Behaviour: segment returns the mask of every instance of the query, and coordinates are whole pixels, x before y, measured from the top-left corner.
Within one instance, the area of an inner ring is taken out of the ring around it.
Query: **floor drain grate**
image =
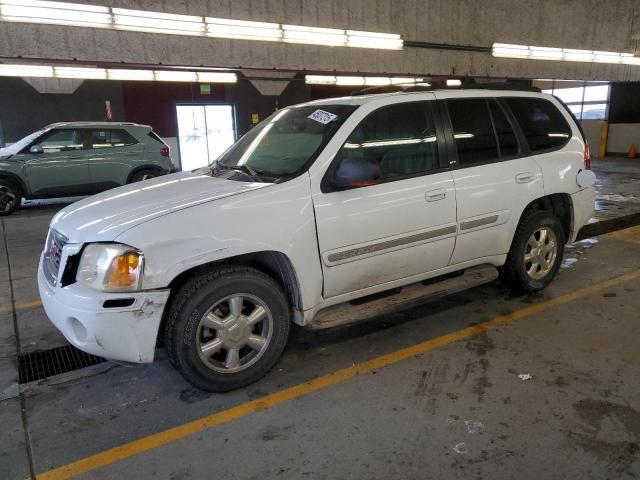
[[[106,361],[104,358],[83,352],[71,345],[68,345],[47,350],[23,354],[19,356],[19,384],[27,383],[98,364]]]

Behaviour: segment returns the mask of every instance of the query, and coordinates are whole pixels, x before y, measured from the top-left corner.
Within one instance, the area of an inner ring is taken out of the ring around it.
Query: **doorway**
[[[225,150],[235,142],[236,137],[234,105],[228,104],[219,104],[191,105],[176,105],[178,128],[178,141],[181,167],[183,171],[188,171],[208,165],[218,158]]]

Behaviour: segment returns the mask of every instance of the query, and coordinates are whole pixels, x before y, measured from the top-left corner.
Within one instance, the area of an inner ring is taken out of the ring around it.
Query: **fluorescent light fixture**
[[[342,76],[320,75],[305,75],[305,84],[337,85],[342,86],[360,86],[364,85],[371,86],[399,85],[401,84],[431,86],[423,82],[423,78],[403,77],[395,77],[373,76],[369,77],[355,76]]]
[[[365,85],[365,78],[360,76],[340,76],[336,78],[336,85],[341,86],[360,86]]]
[[[108,7],[60,2],[32,0],[1,0],[0,5],[0,19],[6,21],[66,25],[75,25],[91,27],[103,27],[111,25],[112,20]]]
[[[176,14],[102,6],[52,1],[32,0],[0,0],[0,20],[5,21],[78,26],[132,31],[239,39],[334,46],[398,50],[403,48],[403,41],[400,35],[396,34],[278,24],[272,23]]]
[[[283,34],[279,24],[273,23],[246,21],[205,17],[206,31],[208,36],[223,38],[241,39],[271,41],[282,41]]]
[[[53,66],[28,65],[22,65],[0,64],[0,76],[36,77],[53,77]]]
[[[158,70],[154,71],[156,80],[159,81],[182,82],[197,82],[197,76],[196,72],[182,71],[173,71]]]
[[[599,63],[615,64],[640,65],[640,57],[637,57],[630,53],[618,52],[597,51],[576,49],[569,49],[507,44],[497,43],[493,43],[492,53],[494,57],[511,58],[518,58],[546,60]]]
[[[447,79],[446,84],[447,87],[458,87],[462,85],[462,84],[461,80],[457,79]]]
[[[391,85],[391,79],[388,77],[365,77],[364,80],[365,80],[364,84],[368,86],[380,86]]]
[[[218,83],[237,83],[237,76],[235,73],[223,72],[197,72],[197,80],[201,83],[205,82]]]
[[[107,73],[108,79],[113,80],[122,80],[145,81],[152,81],[155,79],[153,70],[143,70],[121,69],[107,69]]]
[[[282,25],[283,35],[283,41],[289,43],[297,43],[330,46],[347,46],[347,38],[345,30],[289,25]]]
[[[347,30],[347,46],[361,48],[390,49],[399,50],[403,48],[403,41],[399,35],[395,34],[380,33],[361,31]]]
[[[331,85],[335,85],[337,81],[335,76],[317,75],[305,75],[305,84],[318,84]]]
[[[0,64],[0,76],[59,78],[113,80],[130,81],[164,81],[187,82],[228,83],[237,83],[237,75],[232,72],[200,72],[176,70],[161,70],[125,69],[109,69],[90,67],[74,67],[19,64]]]
[[[78,67],[56,67],[54,69],[54,76],[57,78],[91,79],[107,79],[107,74],[106,69],[102,68]]]
[[[196,34],[203,34],[205,31],[205,25],[203,17],[195,16],[173,14],[118,8],[112,8],[115,29],[162,33],[181,34],[191,35]]]

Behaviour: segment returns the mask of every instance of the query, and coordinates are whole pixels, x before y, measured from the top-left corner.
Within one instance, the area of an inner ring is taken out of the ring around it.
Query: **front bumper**
[[[139,363],[153,362],[158,331],[164,309],[169,296],[169,290],[158,290],[142,292],[109,293],[99,292],[75,283],[64,288],[52,287],[45,279],[41,262],[38,272],[38,283],[40,296],[46,313],[51,321],[74,346],[83,351],[110,359]],[[133,299],[133,303],[128,307],[105,308],[103,305],[106,300]]]

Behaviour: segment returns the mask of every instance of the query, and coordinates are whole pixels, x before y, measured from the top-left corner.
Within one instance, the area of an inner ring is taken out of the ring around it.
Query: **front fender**
[[[281,253],[289,259],[300,284],[302,305],[304,309],[311,308],[321,300],[322,284],[322,273],[318,251],[315,220],[310,192],[308,175],[304,174],[285,183],[236,195],[177,211],[148,221],[134,227],[117,237],[116,241],[134,246],[145,254],[144,289],[166,288],[178,275],[196,267],[242,255],[267,251]]]

